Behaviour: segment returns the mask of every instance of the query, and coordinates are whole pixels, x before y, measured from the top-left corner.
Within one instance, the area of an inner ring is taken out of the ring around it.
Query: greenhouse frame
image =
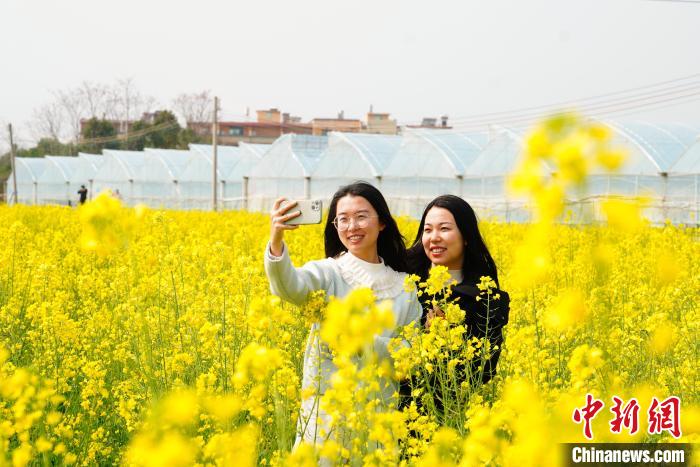
[[[668,177],[668,188],[667,197],[672,203],[672,209],[668,216],[671,221],[677,224],[688,224],[697,225],[700,221],[700,138],[698,138],[690,148],[678,160],[669,170]]]
[[[460,195],[469,201],[477,212],[483,217],[501,219],[508,222],[521,221],[527,218],[529,214],[524,208],[523,201],[513,197],[509,194],[506,181],[509,174],[513,173],[517,166],[523,149],[524,139],[524,132],[511,128],[503,127],[493,127],[489,135],[488,142],[476,158],[467,166],[462,174]],[[543,163],[543,171],[550,172],[549,168]]]
[[[152,206],[171,208],[178,208],[181,197],[180,193],[179,178],[190,157],[190,150],[159,149],[147,148],[144,151],[144,159],[143,164],[135,174],[134,182],[136,189],[130,203],[140,203]]]
[[[138,175],[145,162],[145,153],[140,151],[116,150],[106,149],[103,152],[104,161],[98,170],[93,181],[93,190],[94,194],[98,194],[104,191],[108,190],[122,198],[130,204],[136,204],[135,199],[140,199],[142,190],[140,185],[136,185],[134,181],[138,180]]]
[[[104,161],[104,156],[95,154],[84,153],[80,152],[77,156],[85,162],[78,166],[76,170],[73,174],[73,178],[77,186],[84,185],[88,190],[88,199],[92,199],[93,195],[94,195],[93,188],[94,177]]]
[[[211,209],[213,196],[212,184],[213,174],[213,145],[189,144],[190,155],[180,175],[179,187],[180,191],[179,207],[183,209]],[[230,146],[217,146],[217,201],[228,196],[226,189],[226,175],[235,167],[241,148]]]
[[[248,209],[263,211],[269,210],[275,199],[281,196],[292,198],[309,198],[311,194],[311,176],[328,145],[328,136],[286,134],[277,139],[250,172],[248,180]]]
[[[72,156],[45,156],[46,164],[44,169],[38,180],[38,187],[37,192],[38,204],[48,204],[71,205],[78,201],[79,197],[77,191],[85,182],[75,176],[85,164],[94,169],[94,166],[84,158]]]
[[[381,188],[381,182],[384,171],[398,151],[401,143],[401,137],[393,135],[384,135],[330,132],[328,139],[328,146],[311,175],[310,197],[315,199],[330,200],[339,187],[359,180],[363,180]]]
[[[524,201],[508,191],[506,180],[518,166],[526,135],[523,130],[493,126],[488,134],[408,128],[399,136],[332,132],[327,136],[285,134],[272,145],[242,144],[236,147],[218,145],[218,204],[225,209],[243,209],[267,211],[276,197],[329,199],[339,186],[364,179],[382,190],[394,214],[418,217],[428,202],[436,196],[449,193],[461,196],[472,204],[480,216],[511,222],[527,221],[531,218]],[[212,209],[213,145],[191,144],[188,150],[147,149],[143,151],[104,150],[102,155],[80,153],[77,157],[55,156],[15,159],[19,203],[74,205],[79,185],[89,186],[89,197],[106,189],[119,190],[125,203],[182,209]],[[624,149],[626,160],[613,174],[591,163],[585,188],[565,193],[571,220],[595,221],[602,218],[601,202],[611,196],[643,198],[646,203],[645,216],[658,224],[668,219],[677,224],[698,224],[700,219],[700,128],[678,124],[658,124],[591,119],[611,129],[611,147]],[[543,170],[555,176],[551,168],[545,164]],[[9,178],[6,192],[12,191]]]
[[[463,133],[441,130],[407,129],[404,133],[400,147],[384,171],[382,178],[381,187],[384,194],[390,201],[390,207],[395,214],[419,217],[425,205],[436,196],[444,194],[462,195],[461,181],[466,169],[475,159],[487,143],[488,135],[481,133]]]
[[[19,157],[15,159],[15,175],[17,187],[16,199],[17,203],[34,205],[39,204],[38,193],[38,182],[40,177],[47,166],[46,158]],[[8,200],[12,200],[13,192],[12,184],[13,174],[11,173],[7,181],[7,186],[5,192],[8,193]]]

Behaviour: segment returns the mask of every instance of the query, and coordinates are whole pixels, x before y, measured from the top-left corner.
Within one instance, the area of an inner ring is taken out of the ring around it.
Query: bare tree
[[[120,79],[112,88],[117,119],[126,122],[138,119],[145,113],[152,111],[158,102],[152,96],[144,95],[136,88],[133,78]]]
[[[65,118],[70,128],[70,138],[75,141],[80,140],[81,129],[80,120],[86,116],[86,107],[80,87],[72,89],[54,91],[53,93],[58,104],[61,108]]]
[[[9,140],[9,136],[7,128],[9,123],[2,119],[0,119],[0,156],[4,154],[9,151],[10,147]]]
[[[110,96],[110,88],[103,84],[84,81],[76,91],[80,93],[84,103],[85,109],[88,118],[106,118],[107,107]]]
[[[67,139],[78,141],[81,135],[81,119],[92,118],[115,120],[121,122],[120,132],[126,132],[128,122],[140,119],[143,113],[152,111],[157,103],[153,97],[144,95],[136,88],[133,78],[127,78],[110,85],[85,81],[75,88],[52,91],[53,101],[34,110],[32,120],[29,125],[36,139],[46,136],[60,140]]]
[[[213,98],[210,90],[205,90],[199,93],[184,93],[180,94],[173,100],[172,105],[174,109],[181,117],[185,119],[186,123],[197,122],[211,122],[213,111]]]
[[[60,140],[65,137],[66,119],[64,110],[58,101],[53,101],[38,108],[34,109],[32,119],[28,125],[34,138],[38,140],[44,137],[49,137],[56,140]]]

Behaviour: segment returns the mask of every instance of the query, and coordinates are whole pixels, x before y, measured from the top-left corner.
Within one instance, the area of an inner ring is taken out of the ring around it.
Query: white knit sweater
[[[264,262],[272,293],[296,305],[303,305],[311,291],[324,290],[328,296],[343,297],[355,288],[370,287],[378,300],[393,300],[396,328],[419,322],[422,311],[415,292],[405,292],[404,287],[405,273],[399,273],[383,263],[375,264],[364,261],[347,252],[339,257],[309,262],[297,269],[292,264],[285,244],[281,257],[272,256],[269,243],[266,248]],[[332,375],[337,369],[327,348],[319,339],[320,322],[311,326],[304,357],[302,390],[311,387],[316,388],[313,392],[319,395],[324,394]],[[302,439],[312,443],[323,442],[319,432],[328,431],[329,417],[322,411],[318,411],[319,397],[315,395],[302,401],[302,406],[297,443]],[[379,358],[389,358],[387,346],[391,338],[395,337],[395,329],[390,329],[375,337],[375,350]],[[394,381],[383,381],[382,397],[388,401],[397,388]]]

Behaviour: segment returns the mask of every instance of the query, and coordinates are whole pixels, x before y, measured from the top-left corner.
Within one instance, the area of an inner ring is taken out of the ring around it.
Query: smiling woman
[[[324,290],[327,296],[344,297],[355,288],[370,288],[378,301],[393,300],[394,328],[385,330],[382,334],[374,336],[374,351],[380,359],[390,358],[387,346],[396,329],[420,320],[421,310],[415,291],[407,292],[404,288],[407,264],[403,239],[382,195],[375,187],[366,183],[355,183],[340,188],[332,199],[324,234],[326,259],[308,262],[300,268],[295,268],[291,262],[288,249],[283,241],[284,231],[299,228],[284,223],[299,215],[294,202],[284,204],[285,198],[276,199],[271,214],[271,237],[265,253],[265,268],[273,293],[294,304],[301,305],[307,302],[310,292]],[[304,357],[302,393],[309,395],[302,400],[300,416],[298,420],[296,445],[303,441],[318,444],[332,437],[330,418],[319,405],[320,399],[329,386],[331,377],[337,370],[327,346],[319,339],[320,323],[313,323],[309,334]],[[387,403],[393,396],[397,388],[393,381],[383,380],[380,389],[382,399]]]
[[[466,328],[466,338],[488,339],[490,349],[487,355],[456,366],[455,374],[460,382],[467,382],[474,386],[486,383],[494,377],[504,340],[503,327],[508,323],[510,298],[506,292],[498,289],[499,283],[496,265],[480,233],[477,218],[471,206],[464,199],[451,195],[442,195],[430,202],[424,210],[418,231],[412,247],[408,250],[409,270],[424,281],[428,278],[430,269],[435,266],[445,266],[455,283],[451,286],[450,297],[464,312],[464,321],[457,324]],[[429,328],[433,319],[446,316],[433,302],[433,297],[423,293],[421,300],[423,307],[422,322]],[[441,388],[435,388],[435,405],[440,411],[450,394],[443,394]],[[485,283],[491,284],[494,300],[482,300],[482,288]],[[403,382],[401,390],[404,404],[410,401],[411,388],[409,382]]]

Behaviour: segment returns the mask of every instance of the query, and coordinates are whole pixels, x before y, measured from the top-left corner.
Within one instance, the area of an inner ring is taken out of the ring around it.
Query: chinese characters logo
[[[666,431],[676,438],[681,437],[680,420],[680,398],[672,396],[660,402],[656,397],[653,397],[647,413],[649,434],[660,434]],[[639,432],[639,421],[640,405],[635,397],[626,402],[617,396],[612,396],[613,405],[610,409],[614,417],[609,423],[610,431],[617,434],[621,433],[624,428],[631,434]],[[604,401],[595,398],[590,392],[586,397],[586,402],[584,406],[574,410],[572,418],[575,423],[583,423],[584,436],[588,439],[593,439],[591,422],[605,406]]]

